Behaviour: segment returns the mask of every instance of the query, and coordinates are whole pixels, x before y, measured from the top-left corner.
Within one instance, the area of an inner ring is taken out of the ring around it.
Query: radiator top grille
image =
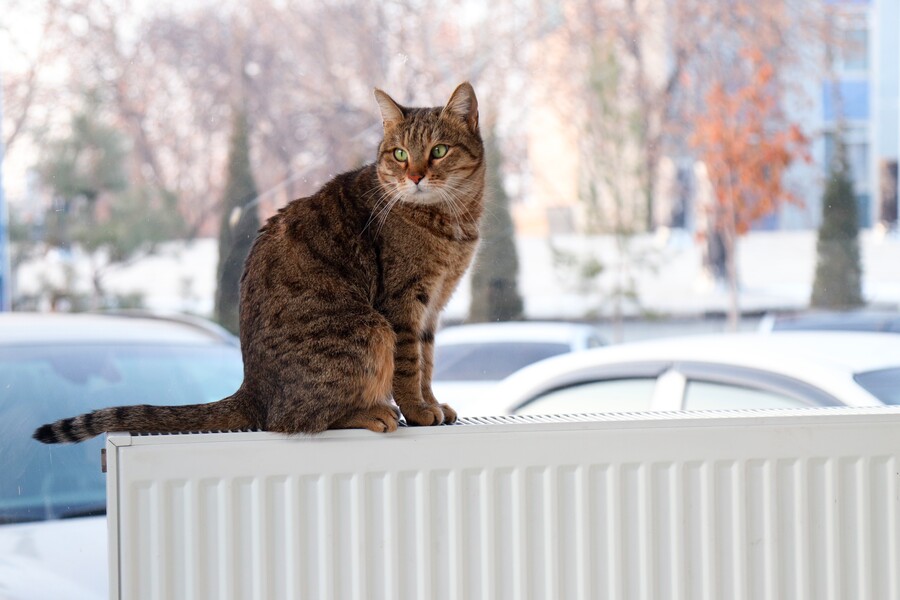
[[[633,423],[657,421],[690,421],[720,419],[784,418],[788,417],[825,418],[836,415],[859,416],[882,415],[900,415],[900,406],[875,406],[873,407],[838,407],[737,409],[693,411],[646,412],[595,413],[543,415],[507,415],[468,417],[460,418],[456,424],[434,428],[414,428],[418,431],[439,430],[485,426],[581,423]],[[173,432],[143,432],[131,434],[138,437],[204,434],[243,433],[266,433],[263,429],[238,429],[236,430],[214,430]],[[401,427],[407,427],[405,422],[401,422]]]

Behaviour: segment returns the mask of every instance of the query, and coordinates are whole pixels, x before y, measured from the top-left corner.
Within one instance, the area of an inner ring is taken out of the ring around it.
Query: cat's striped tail
[[[213,403],[178,406],[133,405],[100,409],[76,417],[63,419],[42,426],[35,430],[32,438],[47,444],[80,442],[105,432],[118,431],[136,433],[171,433],[193,431],[224,431],[256,427],[242,410],[244,404],[236,393],[235,395]]]

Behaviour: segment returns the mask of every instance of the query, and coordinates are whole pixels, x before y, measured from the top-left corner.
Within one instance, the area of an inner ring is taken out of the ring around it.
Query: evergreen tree
[[[45,183],[53,191],[53,204],[45,216],[44,241],[49,245],[64,248],[78,247],[91,256],[92,297],[86,300],[85,307],[121,306],[125,298],[112,296],[105,290],[104,279],[110,270],[154,252],[161,242],[184,237],[185,227],[177,208],[177,197],[165,190],[148,185],[136,186],[129,180],[127,166],[129,159],[128,140],[121,131],[104,123],[101,107],[94,95],[88,95],[85,108],[72,117],[70,131],[66,137],[51,142],[38,163],[37,169]],[[73,299],[78,295],[69,285],[55,292],[58,296]]]
[[[118,130],[105,124],[98,116],[101,112],[99,102],[94,95],[87,95],[85,107],[72,116],[69,134],[65,137],[51,142],[40,158],[37,169],[46,185],[52,189],[54,205],[47,215],[47,243],[67,249],[76,241],[72,229],[80,224],[88,227],[97,225],[96,206],[98,199],[104,195],[108,196],[123,192],[129,185],[126,170],[127,153],[125,137]]]
[[[518,264],[514,236],[514,228],[509,209],[509,199],[503,187],[501,168],[502,157],[495,136],[489,133],[485,141],[486,174],[485,211],[481,225],[481,242],[471,276],[471,301],[468,321],[473,322],[487,322],[516,320],[523,318],[523,301],[517,286]]]
[[[219,257],[217,271],[217,288],[215,300],[215,318],[221,325],[233,332],[238,332],[239,283],[245,261],[260,226],[256,205],[251,204],[258,195],[250,166],[247,116],[239,109],[235,114],[229,152],[227,179],[222,205],[219,238]]]
[[[861,278],[862,272],[858,236],[859,227],[856,202],[853,186],[842,143],[838,142],[836,156],[830,168],[829,178],[823,197],[823,218],[818,234],[817,250],[818,258],[811,300],[811,305],[818,308],[843,309],[857,307],[863,304],[861,289]]]

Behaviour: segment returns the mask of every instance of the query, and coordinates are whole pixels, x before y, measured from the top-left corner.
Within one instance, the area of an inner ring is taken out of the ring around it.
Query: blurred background
[[[900,130],[900,0],[247,0],[0,0],[0,535],[0,598],[107,598],[105,484],[98,462],[103,437],[77,445],[43,446],[29,436],[41,424],[106,406],[211,402],[235,391],[244,375],[237,333],[238,278],[259,224],[293,199],[308,196],[334,175],[374,160],[383,125],[371,90],[379,86],[405,105],[441,106],[462,80],[476,87],[488,157],[487,207],[477,260],[446,309],[436,340],[434,393],[464,416],[900,404],[900,235],[897,221]],[[869,330],[788,332],[784,329]]]
[[[479,96],[483,133],[491,152],[488,208],[479,258],[445,313],[445,323],[526,319],[589,321],[600,325],[610,340],[619,341],[690,329],[748,328],[769,311],[866,307],[895,310],[900,302],[897,172],[900,3],[895,0],[731,0],[565,0],[433,1],[221,1],[4,0],[0,26],[0,89],[2,93],[2,308],[60,312],[132,308],[197,315],[236,330],[235,292],[241,263],[258,225],[290,200],[310,194],[333,175],[371,161],[382,130],[371,89],[380,86],[406,105],[440,105],[460,81],[471,80]]]

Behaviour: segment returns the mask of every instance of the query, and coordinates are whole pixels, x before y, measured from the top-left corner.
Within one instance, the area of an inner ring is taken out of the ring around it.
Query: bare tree
[[[44,128],[49,117],[50,105],[64,106],[63,98],[51,87],[46,75],[50,68],[58,64],[65,50],[63,31],[65,26],[63,11],[58,0],[45,0],[41,2],[30,2],[26,0],[8,0],[4,5],[4,17],[0,22],[0,37],[8,53],[1,62],[4,103],[3,141],[6,153],[10,154],[29,130]],[[33,22],[39,33],[36,42],[28,35],[23,34],[15,25],[23,20]]]
[[[445,0],[426,12],[424,0],[393,0],[364,7],[334,0],[314,2],[275,2],[268,0],[163,9],[110,0],[46,0],[52,47],[67,49],[62,59],[70,75],[68,81],[55,87],[76,96],[90,89],[103,96],[103,107],[128,134],[133,148],[129,176],[137,182],[150,183],[175,195],[192,235],[211,235],[219,211],[235,85],[241,87],[253,148],[252,162],[261,192],[259,202],[267,213],[293,198],[313,191],[327,176],[369,160],[380,131],[371,92],[373,86],[389,87],[411,104],[434,102],[462,79],[472,79],[484,99],[492,95],[498,102],[482,102],[483,106],[499,105],[517,55],[515,47],[527,22],[515,17],[518,2],[507,0],[473,14],[463,14]],[[14,105],[9,114],[23,119],[30,112]],[[496,117],[486,110],[485,123]],[[35,102],[49,108],[50,101]]]
[[[641,163],[638,179],[641,200],[635,199],[645,229],[667,224],[668,215],[663,214],[658,202],[661,163],[664,157],[689,154],[687,139],[695,115],[703,110],[704,98],[716,81],[720,81],[738,60],[738,53],[748,40],[763,50],[770,63],[778,65],[778,76],[788,83],[800,66],[821,68],[816,62],[819,58],[810,48],[817,48],[825,33],[823,15],[804,9],[803,3],[796,0],[739,0],[723,3],[700,0],[672,0],[664,3],[641,0],[568,0],[552,7],[557,14],[548,14],[545,4],[535,9],[543,12],[542,21],[557,25],[546,32],[547,37],[556,36],[556,43],[564,46],[565,61],[560,62],[556,80],[548,89],[555,94],[562,89],[572,90],[572,98],[561,105],[566,113],[579,114],[593,93],[587,75],[594,56],[612,50],[621,66],[621,101],[639,117],[635,125],[635,137]]]

